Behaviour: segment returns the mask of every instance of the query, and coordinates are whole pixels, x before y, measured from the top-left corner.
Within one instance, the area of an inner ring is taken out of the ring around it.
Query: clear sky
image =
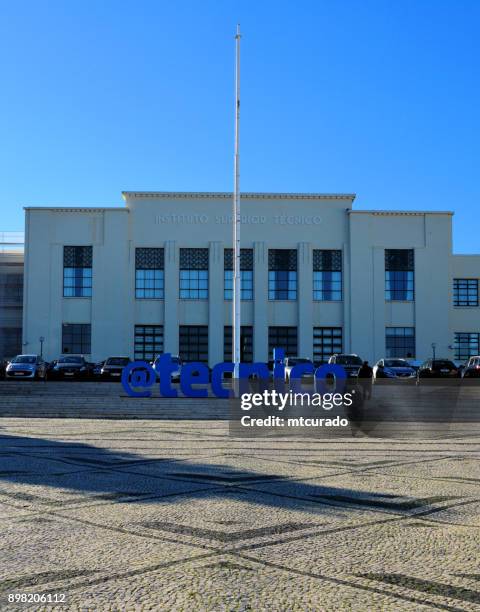
[[[56,0],[16,1],[0,0],[0,230],[23,230],[23,205],[123,205],[121,190],[231,191],[233,180],[233,72],[235,23],[239,21],[243,30],[242,61],[241,189],[247,191],[356,192],[356,208],[454,210],[454,251],[480,253],[480,119],[479,42],[480,0],[314,0],[188,1]]]

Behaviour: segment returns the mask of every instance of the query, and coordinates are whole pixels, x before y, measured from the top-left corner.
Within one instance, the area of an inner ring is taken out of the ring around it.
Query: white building
[[[22,351],[22,315],[23,293],[23,267],[24,253],[23,234],[16,232],[0,232],[0,361],[6,357],[11,357]]]
[[[355,352],[371,362],[385,356],[410,356],[422,359],[432,355],[432,343],[438,356],[462,359],[479,352],[480,314],[478,295],[480,255],[452,255],[452,212],[352,210],[354,194],[242,194],[242,294],[243,360],[266,361],[275,345],[284,347],[288,353],[324,361],[335,351]],[[231,356],[231,193],[205,193],[124,192],[125,208],[27,208],[23,329],[24,351],[39,352],[39,337],[45,337],[44,354],[48,360],[68,352],[85,354],[94,361],[116,354],[149,359],[155,354],[168,351],[189,360],[205,360],[211,365]]]

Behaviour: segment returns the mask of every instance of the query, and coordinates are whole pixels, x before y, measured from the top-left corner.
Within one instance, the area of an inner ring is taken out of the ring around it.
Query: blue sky
[[[479,229],[480,181],[480,82],[478,77],[480,1],[405,0],[227,1],[60,1],[10,2],[0,0],[0,230],[22,230],[24,205],[122,205],[121,190],[231,191],[233,179],[233,71],[235,22],[240,21],[243,32],[242,59],[241,189],[252,191],[356,192],[356,208],[454,210],[454,251],[480,253]]]

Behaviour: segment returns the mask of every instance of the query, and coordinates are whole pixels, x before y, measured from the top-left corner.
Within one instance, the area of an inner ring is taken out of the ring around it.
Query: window
[[[164,299],[164,248],[136,248],[135,253],[135,297],[138,299]]]
[[[330,356],[336,353],[341,353],[343,349],[342,334],[342,327],[315,327],[313,330],[313,359],[315,364],[319,363],[320,364],[327,363]]]
[[[21,307],[23,303],[23,274],[0,274],[0,306],[9,307]]]
[[[253,249],[241,249],[240,256],[240,266],[241,300],[253,300]],[[224,249],[224,300],[233,300],[233,249]]]
[[[313,299],[321,301],[342,301],[342,250],[313,250]]]
[[[454,349],[455,359],[465,361],[472,356],[480,355],[480,333],[464,332],[455,333]]]
[[[274,348],[283,348],[285,352],[285,357],[297,356],[297,327],[274,326],[269,328],[269,354],[272,358]]]
[[[413,249],[387,249],[385,252],[385,299],[388,301],[414,301],[414,253]]]
[[[203,362],[208,363],[208,326],[201,325],[199,326],[180,326],[179,331],[179,350],[181,360],[185,362]]]
[[[62,353],[67,354],[91,354],[91,324],[78,324],[64,323],[62,326]]]
[[[253,326],[241,326],[240,348],[241,362],[244,363],[253,363]],[[233,340],[232,335],[232,326],[224,326],[224,361],[228,362],[232,362],[232,344]]]
[[[63,293],[64,297],[91,297],[92,293],[92,246],[64,246],[64,274]]]
[[[22,329],[15,327],[0,327],[0,359],[13,357],[22,352]]]
[[[415,327],[386,327],[386,358],[396,358],[415,357]]]
[[[294,249],[275,249],[269,251],[268,257],[269,261],[269,267],[268,288],[269,300],[297,300],[297,251]]]
[[[201,248],[197,249],[191,248],[180,248],[180,299],[208,299],[208,283],[209,253],[208,248]]]
[[[164,337],[163,326],[157,325],[135,325],[134,350],[135,360],[153,361],[158,355],[163,353],[164,347]]]
[[[479,306],[478,295],[478,279],[454,279],[454,284],[453,288],[454,294],[454,307],[475,307]]]

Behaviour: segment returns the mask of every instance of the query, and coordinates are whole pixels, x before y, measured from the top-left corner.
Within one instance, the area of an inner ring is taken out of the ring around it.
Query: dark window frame
[[[315,326],[313,329],[313,360],[315,364],[320,364],[327,363],[329,358],[334,354],[338,354],[343,352],[343,328],[340,326]]]
[[[149,299],[164,300],[164,249],[160,247],[137,247],[135,250],[135,299]]]
[[[163,353],[164,349],[164,325],[139,324],[134,325],[134,354],[135,360],[152,361],[158,355]],[[151,335],[152,339],[152,342],[147,342],[147,340]],[[151,349],[147,350],[147,347],[152,347]],[[153,330],[150,332],[147,330]]]
[[[241,296],[241,301],[252,301],[254,298],[254,260],[253,249],[245,248],[240,250],[240,274]],[[233,249],[227,247],[224,251],[224,300],[230,302],[233,298]]]
[[[470,357],[475,356],[480,354],[480,332],[454,332],[454,349],[455,359],[463,361],[467,361]],[[465,354],[468,349],[469,355]],[[466,347],[474,346],[472,349]],[[464,338],[468,336],[468,340]],[[473,337],[474,342],[471,341]]]
[[[385,301],[406,301],[410,302],[415,300],[415,261],[414,249],[385,249]]]
[[[208,325],[179,325],[179,355],[181,360],[185,363],[196,361],[208,364],[209,352],[209,346]],[[188,345],[184,344],[188,340]]]
[[[313,290],[313,301],[328,301],[341,302],[343,299],[343,264],[342,260],[343,256],[342,250],[324,249],[313,249],[312,254],[313,274],[312,272]]]
[[[179,283],[179,299],[192,300],[205,300],[209,298],[209,248],[180,248]]]
[[[91,354],[91,323],[62,323],[62,354],[72,354],[77,355]]]
[[[385,329],[385,358],[391,359],[394,358],[415,358],[416,352],[416,329],[412,326],[387,326]],[[403,333],[390,333],[394,330],[403,330]],[[406,330],[410,330],[414,333],[406,333]],[[408,343],[406,339],[411,340]]]
[[[16,273],[10,273],[0,274],[0,306],[6,308],[21,308],[23,304],[23,297],[24,275],[21,273],[14,272]]]
[[[241,361],[244,363],[253,363],[253,326],[245,326],[241,325]],[[224,326],[224,361],[228,362],[232,362],[232,349],[233,333],[232,326]]]
[[[453,305],[457,308],[470,308],[479,306],[479,280],[475,278],[453,278]],[[465,299],[461,299],[464,295]]]
[[[93,272],[93,247],[90,245],[64,245],[63,250],[63,298],[92,298]]]
[[[298,297],[298,254],[296,249],[268,249],[268,297],[269,301],[296,301]]]
[[[273,359],[273,348],[283,348],[285,352],[285,357],[293,357],[298,356],[298,327],[294,326],[268,326],[268,351],[269,359]],[[285,337],[285,341],[281,339]]]

